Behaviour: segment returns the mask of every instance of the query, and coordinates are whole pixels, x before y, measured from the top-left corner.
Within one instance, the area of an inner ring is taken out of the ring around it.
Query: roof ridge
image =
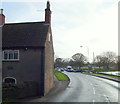
[[[42,22],[25,22],[13,23],[5,23],[5,25],[9,25],[20,24],[30,24],[41,23],[45,23],[45,21],[40,21]]]
[[[48,31],[49,31],[49,25],[48,25],[43,22],[28,22],[30,23],[26,22],[28,23],[22,23],[12,24],[4,25],[3,28],[3,32],[2,30],[3,36],[2,34],[3,43],[3,47],[12,47],[27,46],[25,47],[30,46],[34,46],[32,47],[40,46],[44,46],[45,44],[46,39]]]

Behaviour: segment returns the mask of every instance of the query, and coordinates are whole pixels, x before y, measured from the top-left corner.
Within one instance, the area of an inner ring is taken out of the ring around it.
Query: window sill
[[[19,62],[21,60],[2,60],[2,62]]]

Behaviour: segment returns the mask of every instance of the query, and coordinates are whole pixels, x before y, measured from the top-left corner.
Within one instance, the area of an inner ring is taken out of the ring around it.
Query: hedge
[[[3,99],[9,98],[12,99],[25,98],[26,97],[37,96],[38,94],[38,83],[36,82],[26,82],[17,84],[7,83],[3,83],[2,94]]]

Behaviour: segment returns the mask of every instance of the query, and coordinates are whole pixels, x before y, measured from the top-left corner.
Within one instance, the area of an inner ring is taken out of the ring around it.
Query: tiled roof
[[[44,46],[48,31],[49,25],[45,25],[44,22],[31,22],[29,23],[19,23],[5,24],[2,29],[2,43],[3,47],[28,47],[26,46],[31,47],[39,47]]]

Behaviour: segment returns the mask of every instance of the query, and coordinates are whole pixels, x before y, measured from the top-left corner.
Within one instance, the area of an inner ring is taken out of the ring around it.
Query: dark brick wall
[[[41,50],[39,49],[30,49],[26,50],[22,49],[19,49],[20,56],[20,60],[19,61],[11,62],[3,62],[2,65],[3,63],[2,70],[2,76],[3,78],[8,77],[12,77],[16,78],[17,82],[17,83],[25,81],[34,81],[39,83],[39,92],[41,92],[41,76],[42,78],[41,73]]]
[[[51,37],[50,42],[49,40],[49,33],[48,35],[45,44],[45,49],[30,49],[28,48],[27,50],[23,49],[19,49],[20,56],[20,60],[19,61],[11,62],[4,62],[2,63],[3,67],[2,69],[3,71],[2,76],[3,78],[8,77],[12,77],[16,78],[17,82],[30,81],[35,81],[39,83],[39,94],[42,95],[46,95],[54,86],[54,75],[53,71],[54,67],[54,52],[53,48],[52,33],[50,37]]]

